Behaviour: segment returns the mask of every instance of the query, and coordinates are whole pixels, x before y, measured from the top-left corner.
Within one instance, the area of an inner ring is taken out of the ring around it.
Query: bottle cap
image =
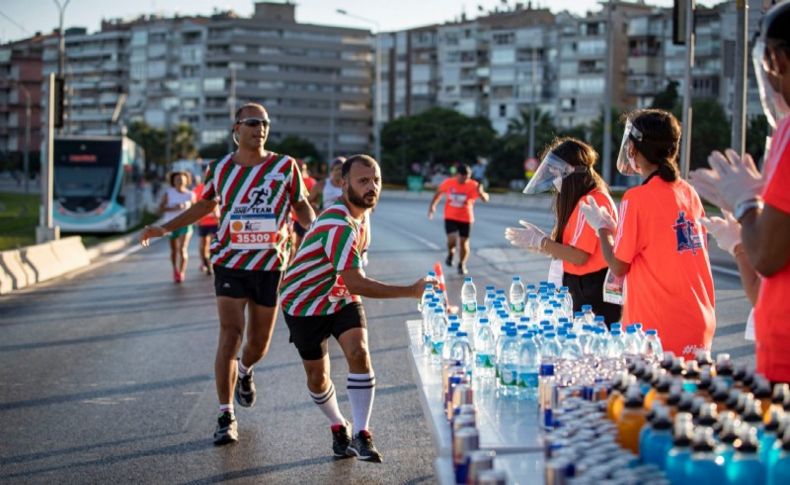
[[[658,333],[656,329],[649,329],[645,332],[646,334],[647,335],[656,336]]]
[[[457,332],[456,336],[460,338],[461,337],[468,337],[468,333],[463,331],[458,331],[460,332]]]
[[[554,374],[554,365],[551,363],[545,363],[541,364],[539,372],[541,376],[553,376]]]
[[[582,305],[581,310],[582,308],[582,312],[592,311],[592,306],[590,305]]]
[[[489,324],[489,319],[484,317],[479,319],[479,324]]]
[[[468,276],[464,278],[465,283],[466,282],[470,282],[471,284],[472,280],[472,277],[468,277]]]
[[[521,281],[521,280],[520,276],[513,276],[512,279],[512,281]]]

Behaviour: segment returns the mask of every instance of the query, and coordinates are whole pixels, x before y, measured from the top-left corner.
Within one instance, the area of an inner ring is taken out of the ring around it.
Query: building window
[[[505,118],[507,114],[507,106],[504,104],[500,104],[499,107],[499,117],[501,118]]]

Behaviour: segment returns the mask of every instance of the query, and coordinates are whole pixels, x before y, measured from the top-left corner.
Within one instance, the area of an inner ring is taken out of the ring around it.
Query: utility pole
[[[731,147],[743,156],[745,151],[746,131],[746,102],[747,68],[748,22],[748,0],[736,0],[736,32],[734,77],[733,118],[731,140]]]
[[[684,89],[682,123],[681,148],[680,159],[681,176],[687,179],[690,166],[690,155],[691,137],[693,118],[691,96],[692,98],[692,70],[694,66],[694,58],[695,36],[694,32],[695,0],[686,0],[685,27],[686,63],[686,69],[684,79]]]
[[[614,6],[612,0],[609,0],[607,7],[607,24],[606,28],[607,46],[607,58],[606,63],[605,86],[604,118],[603,135],[603,158],[602,175],[605,182],[610,185],[612,178],[611,161],[612,115],[611,117],[613,99],[614,41],[613,32],[614,34],[613,17],[612,13]]]
[[[54,240],[59,239],[59,227],[53,225],[52,201],[53,197],[54,139],[55,99],[55,74],[51,73],[48,77],[48,88],[46,150],[46,157],[42,162],[41,179],[42,186],[41,195],[41,208],[39,225],[36,229],[36,239],[37,243],[41,243]]]
[[[537,101],[536,86],[537,82],[536,51],[535,47],[533,46],[531,54],[532,70],[531,74],[532,78],[531,103],[529,124],[528,155],[529,158],[536,158],[535,149],[535,112],[537,105]]]
[[[61,4],[60,0],[53,0],[59,11],[59,36],[58,59],[58,77],[63,80],[65,73],[65,47],[64,24],[64,16],[65,10],[71,0],[66,0]]]
[[[336,104],[337,73],[333,71],[332,78],[330,96],[330,110],[329,129],[328,152],[329,157],[328,164],[335,158],[335,148],[336,126],[335,127],[336,119],[335,121]]]
[[[229,65],[230,71],[230,96],[228,100],[229,106],[229,115],[232,126],[235,122],[235,114],[237,101],[236,100],[236,65],[232,61]],[[229,152],[233,152],[235,150],[234,143],[232,137],[228,141],[228,148]]]
[[[24,182],[24,192],[29,194],[29,155],[31,139],[31,120],[32,114],[31,97],[29,92],[20,82],[18,85],[20,89],[24,94],[26,99],[25,116],[26,120],[25,129],[25,145],[23,162]]]

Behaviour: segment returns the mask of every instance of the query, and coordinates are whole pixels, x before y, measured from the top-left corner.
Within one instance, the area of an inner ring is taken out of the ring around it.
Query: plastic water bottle
[[[570,360],[576,360],[580,359],[583,355],[581,347],[576,335],[572,333],[568,333],[566,337],[565,341],[563,345],[561,355],[563,359]]]
[[[494,377],[495,373],[495,347],[496,343],[492,329],[487,319],[481,319],[476,332],[474,341],[475,355],[476,376],[483,379],[489,379]]]
[[[617,330],[610,332],[609,344],[608,349],[608,357],[613,358],[617,358],[622,356],[625,352],[625,343],[622,336],[621,332]]]
[[[708,483],[717,484],[726,482],[726,476],[723,464],[718,462],[715,450],[715,443],[713,435],[713,429],[709,427],[697,427],[695,430],[691,456],[685,467],[685,481],[676,483],[688,483],[692,484],[699,483]],[[762,483],[760,480],[754,483]]]
[[[538,394],[540,423],[543,429],[552,429],[554,420],[553,415],[553,390],[555,382],[554,371],[554,365],[551,363],[542,363],[540,367],[539,374]]]
[[[643,349],[646,338],[646,334],[643,328],[643,327],[642,323],[634,323],[633,325],[636,329],[637,334],[640,346],[641,349],[642,347]]]
[[[487,285],[485,288],[485,294],[484,303],[486,306],[490,306],[490,305],[495,299],[495,287],[492,285]]]
[[[447,300],[446,296],[444,292],[441,288],[437,288],[434,293],[436,297],[439,301],[440,306],[445,310],[447,309]]]
[[[441,359],[443,347],[447,332],[447,319],[443,308],[437,307],[431,322],[430,338],[431,344],[431,361],[436,364],[441,363]]]
[[[584,316],[584,317],[588,324],[592,324],[595,316],[592,310],[592,306],[590,305],[582,305],[581,310]]]
[[[518,394],[519,353],[519,344],[516,330],[509,329],[503,338],[499,358],[497,363],[499,370],[499,377],[498,384],[499,394],[504,397],[512,397]]]
[[[537,396],[538,382],[538,377],[541,359],[537,343],[532,332],[528,332],[521,337],[521,342],[519,352],[519,399],[535,400]]]
[[[559,290],[559,296],[565,309],[565,312],[569,315],[573,315],[573,299],[567,286],[562,286]]]
[[[434,290],[432,284],[426,284],[422,295],[420,299],[418,300],[418,304],[417,308],[420,313],[426,304],[433,298]]]
[[[547,308],[543,310],[542,320],[546,320],[551,322],[553,325],[557,325],[558,322],[553,309],[552,309]]]
[[[622,337],[625,355],[636,356],[641,354],[641,347],[638,335],[637,334],[637,329],[632,325],[627,328],[625,336]]]
[[[554,332],[544,333],[544,339],[543,344],[540,350],[541,358],[541,363],[555,363],[561,358],[562,352],[562,348]]]
[[[509,291],[510,305],[511,313],[519,316],[524,314],[525,308],[526,293],[525,288],[519,276],[513,276]]]
[[[599,328],[603,330],[604,332],[608,332],[609,330],[605,322],[605,320],[603,316],[594,316],[593,319],[592,324],[595,328]],[[586,321],[586,317],[585,315],[585,319]]]
[[[422,312],[422,320],[421,329],[423,345],[423,351],[425,355],[430,355],[432,346],[431,345],[431,336],[432,320],[438,307],[437,303],[431,302],[424,306]]]
[[[462,312],[462,320],[473,321],[477,311],[477,293],[476,288],[471,277],[465,277],[461,290]]]
[[[540,306],[537,293],[532,292],[528,294],[525,307],[525,315],[529,317],[531,321],[535,321],[539,319],[540,314],[539,313]]]
[[[727,483],[735,485],[746,485],[757,484],[766,482],[766,467],[760,460],[758,449],[759,442],[757,436],[757,430],[750,426],[743,426],[740,435],[740,440],[735,442],[735,452],[731,460],[726,465],[726,477]]]
[[[472,377],[473,373],[473,367],[475,359],[472,352],[467,333],[465,332],[457,332],[450,351],[450,360],[458,362],[463,366],[467,375]]]
[[[658,362],[663,358],[663,348],[660,339],[659,339],[657,330],[653,329],[647,330],[644,344],[642,352],[649,361]]]
[[[457,338],[457,334],[459,331],[459,327],[455,325],[450,325],[447,330],[444,342],[442,346],[441,357],[441,361],[443,365],[446,365],[452,361],[451,356],[451,349]]]

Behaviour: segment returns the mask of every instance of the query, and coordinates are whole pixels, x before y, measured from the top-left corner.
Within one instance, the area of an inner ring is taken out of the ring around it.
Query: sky
[[[502,4],[502,0],[476,0],[470,1],[448,0],[367,0],[363,2],[348,0],[297,0],[296,17],[298,22],[376,29],[371,24],[336,13],[336,9],[345,9],[351,14],[378,22],[382,31],[397,30],[453,20],[465,11],[468,16],[475,16],[480,4],[486,11]],[[226,0],[222,2],[205,0],[135,0],[131,1],[95,0],[69,0],[64,17],[65,28],[73,26],[85,27],[91,32],[98,31],[102,18],[132,18],[144,14],[157,13],[167,15],[208,15],[218,6],[225,10],[230,8],[242,16],[250,16],[254,9],[254,0]],[[58,10],[54,2],[62,4],[67,0],[1,0],[0,5],[0,43],[28,37],[38,31],[47,32],[58,26]],[[578,14],[599,9],[599,2],[595,0],[533,0],[533,5],[548,6],[554,13],[565,9]],[[663,6],[672,6],[672,0],[647,0],[646,3]],[[697,2],[706,5],[721,3],[714,0]],[[511,6],[515,0],[508,0]]]

